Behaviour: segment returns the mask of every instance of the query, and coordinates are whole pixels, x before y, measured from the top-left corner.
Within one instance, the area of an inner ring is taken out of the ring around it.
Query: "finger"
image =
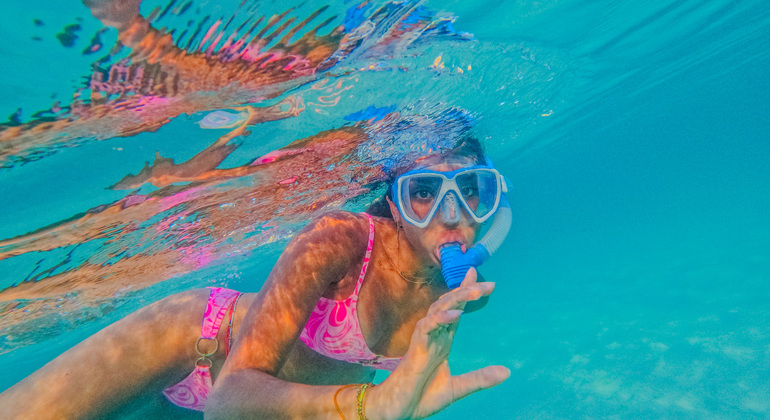
[[[477,391],[487,389],[492,387],[498,385],[510,377],[510,370],[503,366],[489,366],[478,370],[452,377],[453,402],[461,399]]]
[[[467,272],[464,279],[461,284],[461,287],[465,286],[469,286],[477,283],[477,272],[475,268],[476,267],[471,267]]]
[[[495,287],[494,283],[479,283],[465,287],[461,287],[446,293],[439,298],[432,306],[429,310],[464,309],[465,304],[468,302],[477,300],[484,296],[491,294]]]
[[[495,282],[485,282],[483,283],[476,283],[466,286],[462,286],[456,289],[450,291],[441,296],[437,301],[432,304],[429,310],[435,310],[439,311],[453,309],[462,309],[467,302],[477,300],[482,297],[491,294],[494,290],[495,286]]]
[[[463,312],[462,310],[454,310],[438,311],[429,314],[419,322],[419,326],[422,333],[426,334],[435,331],[441,330],[446,331],[449,327],[458,322]]]

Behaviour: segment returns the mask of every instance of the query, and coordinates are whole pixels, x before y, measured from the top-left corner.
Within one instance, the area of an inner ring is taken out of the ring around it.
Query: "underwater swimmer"
[[[313,221],[290,241],[259,293],[243,293],[217,288],[178,293],[137,311],[75,346],[1,395],[2,414],[11,418],[179,417],[204,413],[210,418],[404,419],[429,417],[471,393],[497,385],[509,377],[509,370],[499,365],[452,377],[447,360],[461,313],[479,308],[494,288],[494,283],[478,282],[475,270],[470,268],[460,286],[451,290],[441,277],[441,254],[448,246],[472,252],[481,222],[498,213],[505,181],[486,162],[477,140],[465,137],[449,152],[426,156],[396,177],[387,197],[365,214],[334,212]],[[378,386],[369,386],[377,367],[393,372]]]

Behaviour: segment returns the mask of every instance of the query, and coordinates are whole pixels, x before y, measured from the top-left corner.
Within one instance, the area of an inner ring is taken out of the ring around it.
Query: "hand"
[[[466,275],[460,287],[445,294],[432,304],[426,316],[417,323],[407,352],[399,366],[383,383],[369,391],[366,406],[367,417],[372,420],[377,419],[421,419],[432,415],[444,409],[456,401],[474,392],[500,384],[510,376],[510,371],[502,366],[489,366],[479,370],[456,376],[451,375],[447,360],[462,311],[466,303],[491,294],[494,289],[494,283],[476,283],[476,269],[471,268]]]
[[[92,15],[101,21],[104,25],[114,27],[120,31],[127,28],[135,17],[140,16],[140,6],[141,0],[83,0],[83,4],[91,10]]]

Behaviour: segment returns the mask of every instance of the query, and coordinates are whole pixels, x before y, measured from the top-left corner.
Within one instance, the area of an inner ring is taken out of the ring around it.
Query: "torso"
[[[373,353],[391,357],[402,357],[407,350],[416,322],[426,314],[429,306],[442,294],[446,292],[446,288],[409,285],[396,272],[388,255],[395,247],[395,228],[391,219],[375,218],[375,239],[370,264],[359,294],[358,307],[358,320],[366,343]],[[292,382],[320,385],[366,381],[374,375],[374,369],[356,364],[335,360],[317,353],[297,339],[293,345],[285,362],[277,376],[281,379]],[[330,286],[322,296],[327,299],[343,300],[349,297],[354,290],[361,268],[360,262],[351,266],[344,278]],[[233,338],[237,341],[239,329],[249,307],[257,297],[257,293],[244,293],[238,301],[233,320]],[[224,323],[219,335],[220,350],[213,359],[212,376],[215,380],[224,363],[225,327]],[[402,287],[392,287],[393,283]],[[226,319],[230,317],[229,310]]]
[[[174,406],[164,397],[163,390],[177,384],[192,373],[198,356],[194,345],[200,335],[202,315],[211,293],[211,289],[197,289],[176,294],[144,307],[87,339],[82,345],[74,347],[7,392],[22,393],[53,383],[68,384],[64,387],[50,389],[48,393],[63,412],[81,413],[88,408],[95,417],[106,418],[136,413],[136,417],[171,418],[200,417],[200,412]],[[440,285],[415,285],[406,283],[395,270],[388,257],[396,247],[395,229],[392,220],[375,218],[375,240],[369,267],[358,297],[358,319],[363,337],[370,350],[380,355],[400,357],[407,351],[416,322],[424,316],[430,306],[447,288]],[[286,349],[280,367],[272,373],[278,378],[289,382],[324,385],[368,382],[374,377],[374,368],[332,359],[316,353],[296,338]],[[328,299],[343,300],[354,290],[358,278],[364,253],[357,247],[360,255],[351,253],[350,266],[342,279],[329,285],[321,295]],[[234,345],[241,335],[247,337],[245,330],[241,332],[241,325],[254,325],[260,319],[245,319],[249,310],[260,295],[246,292],[238,300],[233,319]],[[230,309],[217,335],[219,349],[212,357],[211,375],[215,384],[224,365]],[[89,360],[92,370],[117,373],[98,378],[98,388],[84,389],[92,378],[76,363],[81,360]],[[50,402],[41,401],[33,407],[16,407],[29,413],[45,411]],[[213,350],[213,342],[202,341],[201,350],[207,352]],[[257,346],[260,342],[238,344],[238,349]],[[272,325],[280,331],[281,325]]]
[[[442,285],[417,285],[407,283],[395,270],[391,255],[396,247],[395,227],[391,219],[374,218],[376,233],[369,266],[358,295],[357,318],[366,344],[373,353],[389,357],[402,357],[407,351],[416,322],[426,314],[430,305],[448,289]],[[314,385],[326,385],[367,382],[372,380],[375,372],[374,368],[327,357],[309,348],[297,338],[289,350],[288,355],[275,377],[286,381]],[[195,332],[189,341],[189,358],[169,377],[178,378],[166,386],[173,384],[189,375],[197,355],[194,350],[194,343],[200,332],[200,311],[206,304],[209,294],[209,288],[192,292],[200,302],[194,311],[196,327],[188,329]],[[345,276],[339,281],[330,285],[322,296],[327,299],[341,301],[349,297],[354,290],[360,274],[362,261],[358,261],[349,268]],[[228,325],[231,315],[228,309],[218,335],[219,349],[212,358],[211,375],[215,383],[224,364]],[[257,297],[258,293],[245,293],[239,298],[232,321],[232,334],[234,343],[238,340],[238,333],[248,310]]]

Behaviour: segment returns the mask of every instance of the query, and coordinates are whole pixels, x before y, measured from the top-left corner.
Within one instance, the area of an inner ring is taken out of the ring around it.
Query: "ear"
[[[385,196],[390,209],[392,215],[395,222],[396,222],[397,226],[401,226],[402,224],[401,215],[397,207],[392,201],[389,196]]]

